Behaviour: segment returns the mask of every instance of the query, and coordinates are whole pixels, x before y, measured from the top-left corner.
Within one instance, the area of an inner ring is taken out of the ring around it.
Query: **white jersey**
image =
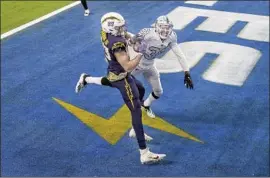
[[[143,57],[140,62],[139,67],[143,68],[147,68],[153,66],[154,64],[154,59],[159,57],[163,55],[170,49],[172,49],[174,53],[178,56],[179,61],[184,70],[187,71],[189,70],[185,57],[178,45],[177,42],[177,36],[175,32],[173,31],[169,37],[166,40],[162,41],[159,36],[158,33],[155,32],[155,28],[143,28],[137,35],[138,37],[143,38],[147,45],[147,48],[145,52]]]

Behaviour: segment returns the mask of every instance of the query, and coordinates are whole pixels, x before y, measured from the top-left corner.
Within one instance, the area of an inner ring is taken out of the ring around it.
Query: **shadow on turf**
[[[150,164],[143,164],[147,166],[151,166],[164,165],[169,165],[175,163],[176,163],[176,161],[166,160],[166,157],[165,159],[159,162]]]

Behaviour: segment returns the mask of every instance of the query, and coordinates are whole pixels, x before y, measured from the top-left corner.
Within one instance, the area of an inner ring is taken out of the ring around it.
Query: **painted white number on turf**
[[[203,0],[205,1],[201,1],[195,0],[197,1],[187,1],[184,3],[191,4],[199,5],[208,6],[212,6],[218,1],[214,0],[216,1],[207,1]]]
[[[217,42],[207,41],[193,41],[179,44],[181,48],[186,56],[189,64],[191,68],[195,66],[203,57],[207,53],[213,53],[218,55],[210,67],[203,73],[202,77],[206,80],[213,82],[225,84],[229,85],[242,86],[245,81],[252,70],[260,58],[261,52],[257,50],[252,48],[234,44]],[[171,50],[160,59],[156,59],[156,65],[158,69],[161,73],[165,73],[178,72],[182,71],[181,67],[178,61],[172,51]]]
[[[180,30],[184,28],[189,24],[195,19],[200,16],[203,17],[208,17],[205,21],[196,28],[196,30],[220,33],[225,33],[238,21],[243,21],[248,23],[239,33],[237,37],[245,39],[258,41],[269,42],[269,16],[265,16],[249,14],[239,13],[228,12],[212,10],[208,10],[192,8],[184,7],[178,7],[172,11],[167,16],[173,21],[175,30]]]
[[[209,41],[192,41],[179,44],[186,56],[191,68],[195,66],[203,57],[207,53],[213,53],[218,55],[218,56],[207,70],[201,75],[204,79],[212,82],[225,84],[227,85],[242,86],[261,56],[261,51],[248,47],[235,44],[226,43]],[[237,35],[237,37],[244,39],[265,42],[269,42],[269,17],[249,14],[227,12],[221,11],[200,9],[184,7],[178,7],[168,14],[169,18],[173,21],[175,30],[182,30],[195,19],[200,16],[208,18],[194,30],[205,31],[224,34],[238,21],[244,21],[248,23],[245,26]],[[161,73],[169,73],[182,71],[181,67],[178,61],[172,51],[170,51],[160,59],[156,60],[157,67]]]

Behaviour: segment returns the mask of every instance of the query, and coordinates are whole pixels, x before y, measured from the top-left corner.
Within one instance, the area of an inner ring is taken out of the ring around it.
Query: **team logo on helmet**
[[[125,21],[123,17],[123,16],[118,13],[114,12],[112,12],[105,14],[101,19],[101,23],[102,29],[104,32],[109,33],[115,36],[124,36],[126,32]]]

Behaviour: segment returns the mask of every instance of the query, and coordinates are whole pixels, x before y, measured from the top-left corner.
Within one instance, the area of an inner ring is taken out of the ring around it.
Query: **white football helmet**
[[[158,17],[155,23],[155,27],[156,31],[159,35],[162,40],[163,38],[163,40],[168,38],[171,34],[172,33],[173,25],[172,20],[171,22],[167,16],[161,16],[159,17]]]
[[[109,13],[104,14],[101,19],[101,23],[102,29],[104,32],[109,33],[115,36],[124,36],[126,32],[125,21],[125,20],[122,15],[118,14],[120,13],[113,12],[109,12]]]

